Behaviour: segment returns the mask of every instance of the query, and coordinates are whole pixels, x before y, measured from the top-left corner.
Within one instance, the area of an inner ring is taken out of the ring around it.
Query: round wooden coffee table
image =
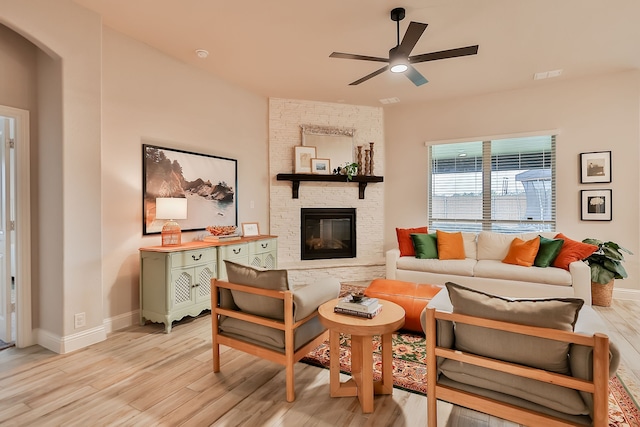
[[[363,413],[372,413],[374,408],[373,404],[374,394],[392,394],[393,388],[392,363],[392,333],[404,325],[405,312],[402,307],[392,302],[384,300],[378,300],[383,309],[378,315],[371,319],[337,313],[333,311],[340,298],[323,303],[318,309],[319,318],[322,324],[330,330],[330,397],[337,397],[358,396]],[[351,379],[343,383],[340,382],[340,358],[339,337],[340,333],[351,334]],[[373,348],[372,339],[374,335],[381,335],[382,372],[381,381],[373,381]]]

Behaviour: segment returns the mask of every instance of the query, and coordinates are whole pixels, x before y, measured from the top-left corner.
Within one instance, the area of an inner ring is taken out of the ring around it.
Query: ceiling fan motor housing
[[[397,22],[403,20],[405,17],[405,9],[403,8],[396,8],[392,9],[390,14],[391,18],[391,20]]]

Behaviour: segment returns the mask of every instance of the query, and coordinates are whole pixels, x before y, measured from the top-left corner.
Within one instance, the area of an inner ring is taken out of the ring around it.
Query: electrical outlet
[[[83,327],[86,325],[86,321],[85,314],[83,311],[82,313],[78,313],[74,315],[74,325],[76,329]]]

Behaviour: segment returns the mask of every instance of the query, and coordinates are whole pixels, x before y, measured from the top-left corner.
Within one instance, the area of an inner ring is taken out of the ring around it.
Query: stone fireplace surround
[[[269,149],[270,213],[269,233],[278,236],[278,268],[289,270],[289,283],[296,285],[309,283],[318,278],[330,276],[342,281],[364,281],[385,276],[383,244],[384,240],[384,183],[375,183],[367,186],[365,199],[358,199],[358,185],[354,183],[305,182],[300,185],[298,200],[292,198],[291,182],[275,180],[278,173],[293,173],[294,146],[301,144],[301,125],[306,124],[355,129],[354,144],[359,145],[375,142],[375,175],[384,175],[383,108],[271,98],[269,102]],[[357,242],[356,258],[317,260],[300,260],[300,208],[356,208]]]

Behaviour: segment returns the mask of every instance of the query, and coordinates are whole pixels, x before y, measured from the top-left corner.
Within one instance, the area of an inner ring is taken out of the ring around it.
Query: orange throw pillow
[[[421,233],[428,234],[427,227],[412,228],[404,229],[396,228],[397,237],[399,250],[400,250],[400,256],[415,256],[415,250],[411,236],[412,232],[417,234]]]
[[[465,254],[463,238],[461,232],[450,233],[438,230],[436,230],[438,257],[440,260],[455,259],[465,259]]]
[[[565,241],[558,255],[553,264],[554,267],[562,268],[569,271],[569,264],[575,261],[583,260],[588,257],[593,253],[598,250],[597,246],[573,240],[560,233],[555,236],[555,239],[561,239]]]
[[[540,246],[540,238],[538,237],[527,241],[525,241],[519,238],[514,238],[510,246],[508,254],[502,261],[504,263],[528,267],[532,266],[534,262]]]

